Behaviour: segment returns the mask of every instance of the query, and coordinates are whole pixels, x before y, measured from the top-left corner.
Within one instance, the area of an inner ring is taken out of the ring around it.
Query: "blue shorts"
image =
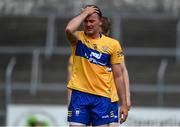
[[[111,104],[110,117],[110,123],[118,123],[119,121],[119,114],[118,116],[119,112],[119,107],[118,102],[112,102]]]
[[[110,113],[110,108],[111,102],[110,98],[108,98],[101,96],[96,95],[82,92],[75,90],[72,91],[71,100],[68,109],[68,122],[72,122],[79,123],[87,125],[97,126],[102,125],[108,124],[110,123],[110,119],[109,115]]]

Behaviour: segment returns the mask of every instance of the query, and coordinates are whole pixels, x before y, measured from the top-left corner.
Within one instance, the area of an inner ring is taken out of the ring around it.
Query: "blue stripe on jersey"
[[[79,40],[77,44],[76,51],[76,56],[80,56],[86,58],[89,62],[103,66],[111,67],[110,62],[110,55],[108,54],[102,53],[88,47]]]

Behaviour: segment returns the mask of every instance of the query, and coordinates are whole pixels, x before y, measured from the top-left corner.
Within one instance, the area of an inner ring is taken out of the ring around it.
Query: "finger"
[[[97,8],[95,8],[93,9],[99,12],[99,9]]]
[[[84,8],[81,8],[80,11],[84,11]]]
[[[81,14],[84,10],[84,8],[81,8],[80,11]]]
[[[99,14],[101,14],[97,11],[93,12]]]
[[[126,121],[127,115],[123,114],[121,114],[120,120],[120,124],[121,124]]]
[[[120,124],[124,123],[125,121],[126,120],[122,119],[120,120]]]

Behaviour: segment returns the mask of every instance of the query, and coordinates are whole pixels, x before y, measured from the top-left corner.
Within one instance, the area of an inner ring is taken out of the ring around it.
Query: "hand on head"
[[[96,7],[92,5],[93,6],[86,6],[85,8],[81,8],[80,12],[81,11],[82,14],[84,12],[88,14],[89,15],[94,14],[92,13],[97,13],[99,16],[100,12],[99,9]]]

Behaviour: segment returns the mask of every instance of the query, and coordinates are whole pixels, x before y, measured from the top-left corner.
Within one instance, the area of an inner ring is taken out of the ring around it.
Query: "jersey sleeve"
[[[75,53],[76,47],[78,40],[80,40],[82,37],[82,31],[76,31],[76,35],[78,39],[76,43],[70,43],[71,49],[71,55],[73,56]]]
[[[124,60],[124,55],[123,50],[119,42],[117,41],[116,40],[113,46],[113,51],[111,57],[111,64],[115,64],[122,63]]]
[[[71,47],[75,46],[80,38],[81,38],[82,34],[82,31],[77,31],[76,30],[75,35],[77,39],[76,41],[70,41],[70,43]]]

